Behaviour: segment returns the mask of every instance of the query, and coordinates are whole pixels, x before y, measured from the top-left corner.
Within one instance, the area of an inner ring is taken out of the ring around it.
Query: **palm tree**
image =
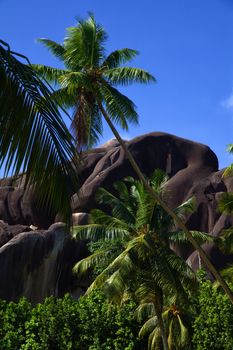
[[[127,130],[129,122],[137,123],[138,119],[133,102],[115,88],[116,85],[128,85],[135,82],[144,83],[154,82],[155,78],[147,72],[141,69],[123,66],[123,64],[132,60],[139,52],[128,48],[114,51],[106,57],[105,43],[107,36],[103,28],[95,22],[94,16],[91,14],[87,20],[79,20],[77,26],[68,28],[63,44],[60,44],[48,39],[40,39],[40,41],[57,57],[64,63],[66,69],[59,69],[42,65],[34,65],[34,69],[43,77],[52,83],[59,86],[59,89],[53,94],[54,100],[64,107],[74,107],[74,113],[72,127],[75,132],[78,145],[81,148],[83,144],[90,146],[94,144],[97,140],[102,131],[102,127],[101,116],[103,116],[124,151],[126,156],[135,172],[150,194],[164,209],[175,221],[180,229],[185,233],[189,240],[197,251],[208,269],[219,282],[233,303],[233,294],[221,276],[210,261],[205,252],[195,240],[183,222],[176,214],[159,196],[149,185],[133,157],[114,126],[114,123],[120,124],[122,128]]]
[[[166,307],[162,314],[163,322],[165,326],[166,331],[168,340],[168,346],[169,350],[174,350],[189,349],[189,345],[191,342],[191,316],[190,312],[179,307],[175,303],[172,306]],[[137,310],[137,318],[141,321],[146,319],[146,321],[141,328],[139,332],[139,337],[142,338],[149,335],[148,344],[148,349],[151,350],[156,349],[160,349],[161,339],[161,334],[158,322],[158,318],[156,312],[153,302],[147,300],[146,302],[140,304]]]
[[[75,227],[74,234],[80,238],[84,239],[112,241],[112,245],[104,243],[90,256],[77,263],[74,268],[75,272],[80,275],[94,266],[102,264],[103,270],[94,280],[87,292],[89,292],[94,288],[100,288],[104,285],[107,293],[113,300],[120,301],[128,295],[133,293],[143,303],[150,301],[154,305],[164,349],[168,349],[168,342],[162,316],[164,295],[175,299],[178,294],[185,299],[186,295],[185,287],[189,289],[194,287],[196,280],[195,274],[182,258],[178,257],[168,246],[172,243],[188,243],[186,237],[182,232],[174,231],[173,220],[150,195],[141,182],[128,177],[127,183],[119,182],[114,185],[118,195],[114,195],[103,188],[99,190],[98,197],[99,202],[111,207],[111,215],[99,209],[93,210],[91,214],[91,224]],[[153,174],[150,184],[154,190],[162,196],[162,190],[167,178],[162,171],[158,170]],[[193,201],[189,200],[174,210],[180,216],[187,212],[194,211]],[[200,243],[213,239],[208,234],[197,232],[191,233]],[[121,246],[117,241],[118,254],[112,254],[115,247],[116,238],[121,240]]]
[[[77,152],[74,146],[73,138],[67,129],[63,121],[56,105],[51,99],[51,91],[45,82],[42,81],[31,67],[26,57],[11,50],[8,44],[0,39],[0,167],[5,166],[5,176],[12,174],[16,176],[22,173],[25,181],[25,189],[34,190],[40,205],[45,206],[54,213],[60,212],[64,219],[69,222],[71,215],[71,205],[70,200],[71,194],[77,191],[78,185],[76,170],[78,158]]]

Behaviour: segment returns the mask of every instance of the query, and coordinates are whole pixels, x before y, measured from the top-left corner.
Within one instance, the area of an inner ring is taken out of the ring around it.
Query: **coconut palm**
[[[142,69],[122,66],[123,64],[132,60],[139,53],[135,50],[125,48],[121,50],[117,50],[106,56],[105,44],[107,37],[106,33],[102,27],[96,24],[92,14],[87,21],[79,20],[78,25],[67,29],[67,34],[62,45],[48,39],[39,39],[51,52],[63,62],[65,69],[61,69],[40,65],[33,66],[37,73],[53,84],[59,86],[58,90],[54,93],[54,98],[63,106],[67,108],[74,107],[72,127],[74,132],[79,146],[91,146],[97,142],[102,132],[102,125],[101,114],[104,109],[113,122],[120,124],[123,129],[128,129],[128,122],[138,123],[138,117],[133,102],[115,88],[116,85],[128,85],[135,82],[146,83],[155,81],[154,77]]]
[[[168,341],[168,346],[169,350],[179,350],[184,349],[186,350],[190,348],[189,345],[191,342],[191,316],[190,312],[179,307],[175,303],[169,307],[166,307],[163,312],[162,315],[163,322],[166,330]],[[148,350],[161,349],[161,333],[156,313],[155,306],[153,300],[148,301],[148,299],[144,303],[142,302],[136,311],[137,317],[140,321],[146,320],[139,332],[139,337],[142,338],[149,335],[148,342]]]
[[[50,99],[51,95],[51,91],[45,82],[41,80],[30,66],[26,57],[12,51],[7,43],[0,41],[0,166],[5,168],[5,176],[12,174],[16,177],[20,173],[24,173],[25,187],[34,190],[40,205],[45,206],[54,212],[60,212],[63,217],[69,221],[71,214],[70,195],[77,190],[77,177],[75,168],[77,165],[77,152],[74,146],[72,137],[65,125],[55,103]]]
[[[86,20],[79,20],[76,26],[68,28],[63,44],[60,44],[48,39],[40,39],[40,41],[57,57],[64,63],[65,69],[59,69],[42,65],[34,65],[34,68],[40,75],[59,87],[57,91],[53,93],[54,100],[64,107],[74,107],[72,127],[75,133],[78,145],[81,149],[83,145],[91,146],[97,141],[102,131],[102,125],[101,116],[103,116],[111,130],[123,149],[133,169],[150,194],[176,222],[179,227],[186,235],[194,247],[199,253],[202,260],[213,275],[219,282],[233,303],[233,294],[221,276],[210,261],[205,252],[195,240],[181,219],[167,205],[148,184],[148,183],[127,147],[121,138],[113,123],[119,124],[122,128],[127,130],[129,122],[138,123],[138,117],[133,102],[116,89],[116,85],[128,85],[135,82],[144,83],[154,82],[155,78],[150,74],[142,69],[122,66],[132,60],[139,52],[128,48],[114,51],[106,56],[105,44],[107,37],[106,33],[102,27],[96,23],[93,14]]]
[[[169,245],[182,242],[188,244],[186,236],[183,232],[175,231],[172,219],[151,196],[140,181],[128,177],[127,182],[119,182],[115,184],[117,196],[104,189],[100,189],[97,197],[99,202],[110,206],[111,210],[110,215],[99,209],[91,211],[91,223],[87,225],[74,227],[74,234],[81,239],[113,241],[112,245],[104,243],[90,256],[77,263],[73,270],[79,275],[88,271],[91,267],[102,264],[104,269],[95,279],[89,288],[87,294],[94,288],[104,288],[111,299],[119,302],[125,299],[129,293],[135,295],[141,302],[152,298],[157,317],[164,348],[168,350],[168,343],[162,317],[164,295],[168,296],[174,301],[178,294],[186,297],[185,288],[194,288],[196,281],[195,274],[182,258],[176,255]],[[166,175],[160,170],[156,170],[151,179],[150,184],[156,192],[163,196],[162,190],[166,180]],[[180,216],[195,209],[192,198],[174,210]],[[199,244],[212,239],[208,234],[197,232],[191,232]],[[117,237],[118,254],[113,253]],[[118,244],[121,239],[121,245]]]

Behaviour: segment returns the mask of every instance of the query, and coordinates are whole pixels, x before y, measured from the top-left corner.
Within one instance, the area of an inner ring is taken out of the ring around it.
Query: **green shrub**
[[[16,303],[0,301],[0,350],[10,350],[99,350],[144,350],[143,345],[139,343],[137,335],[139,330],[139,326],[135,320],[134,315],[135,305],[131,301],[119,307],[108,303],[100,292],[96,291],[87,296],[81,297],[77,302],[67,295],[60,299],[53,297],[47,298],[44,303],[36,305],[33,309],[30,303],[23,299]]]
[[[210,281],[203,280],[201,282],[199,292],[196,300],[197,314],[193,326],[194,331],[193,338],[193,346],[195,350],[221,350],[233,350],[233,307],[226,295],[224,295],[221,291],[214,287]]]
[[[112,304],[111,305],[107,303],[103,294],[96,292],[89,295],[91,296],[81,298],[79,305],[79,312],[80,322],[78,326],[80,337],[79,350],[119,350],[126,349],[124,350],[143,349],[139,343],[138,336],[139,326],[135,320],[134,316],[135,304],[131,302],[125,304],[120,307]]]
[[[23,297],[18,303],[2,301],[0,301],[0,350],[9,350],[20,349],[22,344],[24,343],[26,334],[26,330],[25,325],[26,321],[30,319],[32,307],[30,303]]]

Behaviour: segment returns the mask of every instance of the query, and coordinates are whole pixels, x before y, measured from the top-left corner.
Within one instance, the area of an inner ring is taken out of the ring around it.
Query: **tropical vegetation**
[[[17,302],[8,302],[0,300],[0,349],[9,350],[101,350],[148,350],[146,335],[153,331],[157,344],[157,324],[153,318],[153,313],[147,323],[137,321],[136,303],[132,301],[126,301],[119,306],[108,303],[105,296],[100,291],[96,291],[82,297],[77,301],[67,295],[62,298],[49,297],[42,304],[33,305],[25,299],[21,299]],[[208,280],[204,277],[205,273],[201,272],[199,288],[189,301],[193,313],[183,308],[172,307],[164,309],[163,318],[170,337],[171,350],[210,350],[231,350],[233,346],[233,310],[232,305],[226,296]],[[181,340],[187,338],[187,330],[189,343],[182,347]],[[159,344],[155,349],[162,349]],[[181,333],[182,337],[176,338]]]
[[[222,277],[215,268],[204,251],[189,231],[180,217],[172,210],[166,204],[149,184],[116,129],[114,123],[118,124],[127,131],[129,122],[138,123],[138,118],[134,103],[116,89],[116,85],[128,85],[135,82],[144,83],[154,82],[155,78],[150,73],[138,68],[123,66],[130,61],[139,53],[135,50],[127,48],[114,51],[107,56],[105,45],[107,35],[103,27],[96,23],[94,16],[90,15],[87,20],[79,20],[76,26],[68,28],[63,44],[57,43],[49,39],[39,39],[50,51],[64,63],[64,69],[59,69],[42,65],[32,65],[36,72],[43,78],[56,85],[58,89],[52,95],[53,101],[66,108],[73,107],[74,109],[72,126],[79,149],[92,146],[98,139],[102,132],[102,121],[101,116],[103,116],[114,135],[119,142],[136,174],[151,195],[173,219],[185,234],[191,243],[198,252],[204,263],[218,281],[233,303],[233,295],[230,289]]]
[[[71,215],[71,206],[70,199],[71,193],[77,192],[78,186],[77,172],[78,156],[72,137],[67,128],[60,114],[57,106],[50,97],[52,91],[45,82],[39,78],[28,62],[27,58],[19,54],[12,51],[7,43],[0,41],[0,167],[4,166],[5,172],[5,176],[13,174],[16,178],[20,173],[22,178],[21,185],[26,186],[23,188],[34,190],[40,205],[55,213],[59,212],[63,219],[69,222]]]
[[[139,52],[126,48],[107,54],[105,45],[107,36],[102,26],[97,24],[92,14],[87,20],[79,20],[76,26],[68,28],[63,45],[48,39],[39,39],[64,65],[64,69],[32,64],[23,55],[13,52],[7,43],[0,41],[0,166],[5,165],[5,175],[20,176],[25,189],[33,190],[39,204],[46,207],[55,213],[59,212],[69,224],[71,216],[70,195],[78,191],[77,169],[79,164],[79,151],[93,146],[102,134],[102,116],[106,121],[120,144],[140,181],[130,178],[114,184],[114,193],[102,188],[96,195],[100,208],[90,212],[90,224],[74,228],[76,239],[89,239],[90,256],[77,263],[73,271],[79,276],[87,273],[92,276],[92,282],[85,296],[76,301],[69,296],[59,299],[52,297],[37,305],[32,305],[23,298],[17,303],[0,301],[0,349],[42,350],[47,349],[120,350],[159,349],[172,350],[233,349],[233,314],[232,305],[226,296],[219,289],[220,284],[232,301],[232,292],[221,276],[226,278],[232,287],[232,266],[219,274],[210,262],[200,245],[213,239],[206,233],[187,230],[183,219],[196,208],[192,198],[173,210],[166,205],[166,175],[160,170],[155,171],[150,180],[144,176],[115,128],[114,123],[127,130],[130,123],[138,123],[138,117],[134,103],[115,87],[136,83],[146,83],[155,82],[155,78],[143,69],[126,66]],[[176,252],[177,246],[191,244],[198,250],[202,259],[219,283],[212,284],[202,273],[198,277],[191,268]],[[215,241],[223,251],[232,254],[232,228]],[[222,195],[219,205],[220,210],[229,214],[233,213],[232,194]],[[61,110],[73,107],[72,135],[61,118]],[[230,167],[224,175],[230,175]]]
[[[131,296],[139,305],[137,312],[140,318],[149,318],[153,314],[153,322],[157,324],[149,339],[149,349],[154,349],[161,335],[164,349],[170,348],[168,338],[171,344],[171,339],[166,332],[164,321],[162,316],[165,298],[169,306],[181,300],[184,304],[188,297],[189,291],[193,290],[197,284],[196,275],[183,259],[176,254],[170,247],[171,244],[188,244],[187,239],[183,232],[177,231],[171,218],[166,212],[150,195],[140,181],[128,178],[126,182],[119,182],[115,184],[116,195],[103,188],[99,190],[97,196],[99,204],[103,204],[110,207],[110,214],[100,209],[92,210],[90,218],[91,224],[80,226],[74,228],[75,235],[80,239],[100,240],[100,245],[90,256],[78,262],[73,270],[79,275],[89,271],[91,267],[98,268],[102,265],[102,271],[94,280],[87,292],[88,293],[95,288],[102,288],[110,299],[121,302]],[[150,186],[163,197],[167,178],[161,170],[156,170],[150,180]],[[178,216],[182,216],[189,212],[194,212],[193,198],[174,209]],[[200,232],[192,232],[193,237],[201,243],[212,239],[208,234]],[[179,315],[177,318],[183,331],[184,327]],[[188,341],[188,334],[183,341],[182,345]],[[151,321],[148,321],[152,327]]]

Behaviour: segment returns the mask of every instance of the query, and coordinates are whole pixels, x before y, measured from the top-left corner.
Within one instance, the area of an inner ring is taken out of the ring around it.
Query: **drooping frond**
[[[106,282],[119,268],[124,260],[125,260],[125,266],[127,262],[128,264],[128,268],[127,266],[128,270],[130,265],[127,255],[128,255],[128,250],[126,249],[106,267],[103,271],[103,272],[98,275],[88,289],[86,293],[88,294],[94,289],[98,288],[103,289],[105,286],[106,288]],[[112,291],[114,289],[113,287]]]
[[[109,54],[109,55],[104,61],[102,64],[103,69],[104,68],[106,67],[109,69],[115,68],[125,63],[130,61],[134,58],[139,54],[138,51],[132,49],[126,48],[120,50],[116,50]]]
[[[220,237],[215,238],[215,241],[218,246],[224,253],[228,254],[232,254],[233,252],[233,229],[231,226],[231,228],[224,230],[223,231]]]
[[[90,224],[88,225],[74,226],[72,230],[73,234],[74,237],[78,239],[85,240],[90,240],[94,241],[99,240],[114,240],[118,238],[119,239],[124,239],[129,236],[128,230],[126,230],[119,228],[113,228],[115,227],[110,228],[106,226],[98,224]]]
[[[233,212],[233,193],[226,192],[224,193],[223,193],[218,204],[218,208],[221,213],[230,214],[232,214]]]
[[[77,263],[75,265],[73,268],[73,272],[79,276],[83,276],[82,275],[87,273],[91,268],[95,268],[93,267],[100,262],[103,262],[104,259],[108,259],[108,256],[109,250],[100,250],[83,259]]]
[[[233,164],[230,164],[224,171],[223,175],[224,177],[228,177],[233,175]]]
[[[233,282],[233,265],[230,265],[228,266],[221,271],[221,273],[222,277],[228,281]]]
[[[41,205],[52,207],[55,212],[59,211],[66,219],[70,218],[71,213],[70,198],[71,194],[77,191],[77,177],[75,168],[77,165],[77,153],[73,144],[73,140],[62,119],[55,104],[51,99],[51,93],[47,86],[40,80],[30,66],[25,65],[12,54],[10,50],[5,48],[3,42],[1,42],[0,49],[0,163],[5,165],[5,175],[11,173],[16,175],[21,172],[26,173],[26,185],[31,185],[34,189]]]
[[[168,238],[171,243],[175,243],[190,244],[188,239],[183,231],[174,231],[172,232],[167,232],[167,234]],[[198,231],[190,231],[190,232],[192,236],[198,244],[203,244],[207,242],[213,242],[214,238],[213,236],[207,233]]]
[[[148,83],[155,82],[156,80],[151,74],[142,69],[130,67],[116,67],[118,68],[113,68],[106,71],[104,71],[104,77],[112,84],[117,84],[125,86],[135,83]]]
[[[158,321],[157,316],[154,316],[150,318],[144,323],[139,332],[139,337],[142,338],[147,335],[151,333],[158,327]]]
[[[111,215],[106,214],[106,213],[101,210],[97,209],[93,209],[91,212],[91,222],[103,225],[104,226],[109,228],[110,229],[114,228],[126,230],[128,231],[129,229],[129,227],[126,222],[119,219]]]
[[[129,225],[134,224],[135,220],[135,218],[132,212],[128,209],[127,204],[127,203],[122,200],[121,200],[116,196],[111,193],[105,189],[104,188],[100,188],[97,192],[96,197],[99,203],[102,204],[102,203],[109,206],[111,208],[112,212],[112,216],[120,221],[128,224]]]
[[[133,102],[127,97],[121,93],[116,89],[109,85],[104,85],[99,88],[102,96],[103,101],[105,104],[107,112],[113,121],[120,125],[123,129],[128,130],[128,122],[135,124],[138,124],[138,115],[136,111],[136,108]]]
[[[165,172],[161,169],[155,169],[153,173],[151,174],[149,179],[150,183],[153,188],[157,193],[161,193],[164,189],[164,187],[166,184],[168,180],[168,177]]]
[[[77,96],[76,96],[69,94],[68,88],[60,88],[52,93],[51,95],[51,99],[57,104],[65,108],[69,108],[73,107],[77,100]]]
[[[41,43],[50,51],[51,51],[52,54],[61,60],[65,59],[64,58],[65,50],[64,46],[53,41],[45,38],[41,38],[36,40]]]
[[[187,328],[184,324],[179,314],[177,314],[177,318],[179,323],[180,329],[179,340],[180,338],[180,346],[183,347],[188,345],[190,340],[189,332]]]
[[[64,70],[48,66],[36,64],[33,64],[32,67],[37,73],[38,75],[44,79],[46,79],[48,82],[58,84],[59,82],[60,77],[64,74],[66,74],[66,70]]]
[[[196,198],[192,197],[190,198],[174,209],[174,212],[181,218],[185,218],[185,215],[190,214],[192,214],[196,209],[196,204],[195,199]]]
[[[135,312],[138,320],[141,321],[150,318],[155,315],[155,306],[153,302],[149,302],[151,303],[144,303],[139,305]]]

